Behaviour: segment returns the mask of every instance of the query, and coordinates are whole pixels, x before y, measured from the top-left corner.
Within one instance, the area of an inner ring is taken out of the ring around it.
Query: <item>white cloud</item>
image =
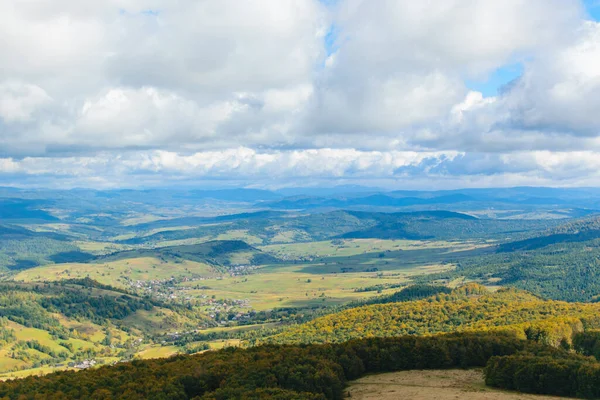
[[[446,117],[453,105],[461,101],[467,92],[464,82],[465,77],[482,77],[508,62],[515,61],[568,41],[573,27],[580,23],[581,9],[577,1],[510,0],[499,2],[475,0],[419,2],[413,1],[379,1],[376,6],[365,0],[340,1],[336,22],[339,32],[339,50],[317,86],[314,109],[316,129],[322,132],[362,133],[377,132],[410,136],[406,131],[417,125],[430,123]]]
[[[57,176],[75,186],[83,182],[113,186],[140,186],[216,179],[272,187],[316,181],[342,181],[369,184],[382,182],[391,187],[425,187],[434,183],[437,188],[451,187],[462,180],[467,187],[492,184],[502,186],[528,183],[570,185],[600,185],[600,151],[559,152],[539,151],[530,152],[526,151],[507,154],[492,153],[365,151],[350,149],[321,149],[274,151],[258,151],[240,146],[239,148],[183,154],[163,150],[133,151],[122,153],[106,152],[93,156],[61,157],[57,158],[29,157],[22,159],[0,158],[0,182],[14,184],[43,181]]]
[[[31,119],[33,113],[40,107],[53,101],[44,90],[36,85],[26,84],[19,82],[5,82],[0,84],[0,118],[8,123],[23,121],[27,121]]]
[[[238,176],[249,181],[266,177],[309,179],[438,179],[488,183],[504,175],[509,182],[563,180],[574,171],[596,176],[586,165],[594,165],[600,143],[600,24],[586,20],[581,2],[574,0],[437,0],[424,3],[410,0],[341,0],[329,8],[317,0],[198,0],[101,0],[89,4],[71,0],[0,1],[0,128],[0,176],[61,176],[93,183],[134,182],[133,176],[230,179]],[[498,67],[521,62],[525,73],[499,96],[488,98],[467,88],[466,80],[483,80]],[[332,26],[337,35],[333,54],[326,54],[325,35]]]

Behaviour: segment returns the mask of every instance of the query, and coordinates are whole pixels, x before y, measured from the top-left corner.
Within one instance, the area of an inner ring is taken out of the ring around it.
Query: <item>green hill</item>
[[[202,315],[192,315],[190,311],[163,304],[85,279],[48,283],[26,283],[0,282],[0,373],[36,368],[58,368],[91,359],[101,363],[130,358],[141,349],[141,343],[152,343],[153,337],[171,331],[196,328],[202,320]]]
[[[422,239],[454,240],[468,238],[472,239],[512,237],[517,240],[533,230],[543,230],[557,223],[553,221],[543,220],[507,220],[479,219],[466,214],[447,211],[396,212],[391,213],[337,210],[329,212],[308,214],[264,212],[239,214],[208,219],[195,218],[157,221],[135,227],[137,234],[133,237],[120,240],[119,243],[132,245],[153,244],[169,241],[203,238],[206,240],[223,238],[223,235],[242,235],[253,240],[253,243],[262,244],[317,241],[338,238]]]
[[[52,232],[37,232],[14,225],[4,225],[0,224],[0,269],[17,270],[25,269],[52,262],[68,262],[85,260],[89,260],[92,256],[81,251],[76,245],[71,242],[72,238],[65,235]]]
[[[93,261],[99,263],[116,261],[144,257],[151,257],[163,260],[187,260],[196,262],[207,263],[216,267],[226,269],[231,266],[243,264],[248,265],[255,265],[280,262],[277,258],[271,255],[264,253],[260,250],[240,240],[216,240],[193,245],[188,245],[172,246],[149,249],[140,249],[120,252],[98,257]]]

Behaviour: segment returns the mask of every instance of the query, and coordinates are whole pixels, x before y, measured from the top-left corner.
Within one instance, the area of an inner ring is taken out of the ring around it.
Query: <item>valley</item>
[[[423,210],[418,210],[415,201],[393,203],[381,197],[356,198],[349,209],[332,209],[332,201],[325,207],[305,204],[299,209],[255,197],[253,201],[181,197],[146,203],[128,193],[107,193],[90,208],[90,202],[78,202],[75,196],[29,202],[27,193],[14,194],[0,222],[0,334],[0,379],[24,378],[64,370],[85,370],[131,362],[231,348],[245,348],[273,344],[343,343],[352,339],[482,332],[511,332],[520,340],[533,340],[552,347],[571,346],[575,334],[600,328],[597,298],[600,293],[600,275],[595,272],[600,259],[598,218],[566,207],[563,215],[525,216],[530,205],[515,213],[515,203],[506,204],[513,212],[505,218],[483,218],[489,200],[478,203],[458,196],[449,203],[426,202]],[[454,211],[435,209],[440,203]],[[380,200],[384,205],[365,205]],[[473,208],[466,212],[464,201]],[[477,387],[475,379],[467,387]]]

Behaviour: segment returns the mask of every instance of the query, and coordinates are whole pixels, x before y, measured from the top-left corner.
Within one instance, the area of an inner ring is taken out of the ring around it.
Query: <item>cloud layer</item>
[[[32,0],[19,2],[0,0],[0,74],[0,184],[111,186],[155,185],[165,181],[223,180],[252,185],[318,183],[328,179],[425,187],[431,184],[453,186],[531,184],[566,185],[599,185],[597,162],[600,147],[600,24],[587,17],[582,3],[576,0],[437,0],[423,4],[412,1],[341,0],[334,2],[279,0],[222,1],[102,0],[88,6],[73,0]],[[522,64],[523,74],[503,87],[494,98],[469,89],[468,81],[485,82],[499,67]]]

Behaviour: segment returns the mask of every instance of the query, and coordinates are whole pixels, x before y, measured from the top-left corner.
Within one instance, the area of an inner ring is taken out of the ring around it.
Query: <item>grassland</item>
[[[214,296],[218,299],[248,299],[250,307],[256,310],[264,310],[283,307],[300,307],[323,306],[340,304],[375,295],[378,292],[358,292],[356,289],[379,284],[401,284],[410,282],[410,276],[444,271],[453,267],[446,265],[440,265],[413,267],[402,269],[401,267],[393,273],[366,272],[362,273],[331,273],[316,274],[303,272],[305,265],[289,265],[264,267],[257,273],[249,275],[208,279],[202,281],[202,289],[193,289],[185,293],[194,296]],[[199,285],[193,282],[181,283],[182,287],[194,287]]]
[[[395,400],[400,398],[407,400],[427,400],[431,399],[446,400],[454,399],[475,400],[552,400],[559,399],[559,397],[533,395],[504,391],[485,386],[482,371],[478,370],[413,370],[367,376],[352,382],[347,391],[348,398],[355,400]]]
[[[109,257],[104,263],[71,263],[48,265],[23,271],[13,278],[18,281],[49,281],[88,277],[110,286],[131,288],[134,282],[165,281],[175,277],[182,282],[177,284],[177,288],[184,289],[187,298],[203,298],[212,297],[223,300],[248,300],[249,307],[256,310],[265,310],[283,307],[309,307],[337,305],[378,294],[376,290],[364,291],[358,289],[380,285],[384,294],[387,288],[409,283],[414,276],[453,270],[454,264],[443,261],[463,252],[485,250],[486,245],[469,242],[424,241],[364,239],[353,239],[264,246],[260,248],[264,253],[290,260],[288,264],[263,265],[248,274],[226,274],[205,263],[166,257],[143,256],[147,250],[130,251],[131,258]],[[253,251],[238,251],[228,255],[229,262],[233,265],[246,264],[253,255]]]
[[[285,257],[292,258],[310,257],[314,258],[331,257],[344,257],[389,251],[427,249],[451,248],[455,250],[460,250],[473,247],[473,243],[465,242],[432,241],[412,240],[359,239],[347,239],[345,240],[332,240],[301,243],[279,244],[258,247],[264,251],[272,254],[281,258]]]
[[[166,261],[153,257],[141,257],[139,258],[130,258],[102,263],[75,263],[55,264],[38,267],[20,272],[15,276],[13,280],[26,282],[39,281],[56,281],[66,279],[82,278],[89,277],[101,283],[117,287],[129,287],[128,281],[138,281],[165,280],[175,277],[181,278],[199,276],[216,276],[214,270],[207,264],[187,260],[179,261]]]

